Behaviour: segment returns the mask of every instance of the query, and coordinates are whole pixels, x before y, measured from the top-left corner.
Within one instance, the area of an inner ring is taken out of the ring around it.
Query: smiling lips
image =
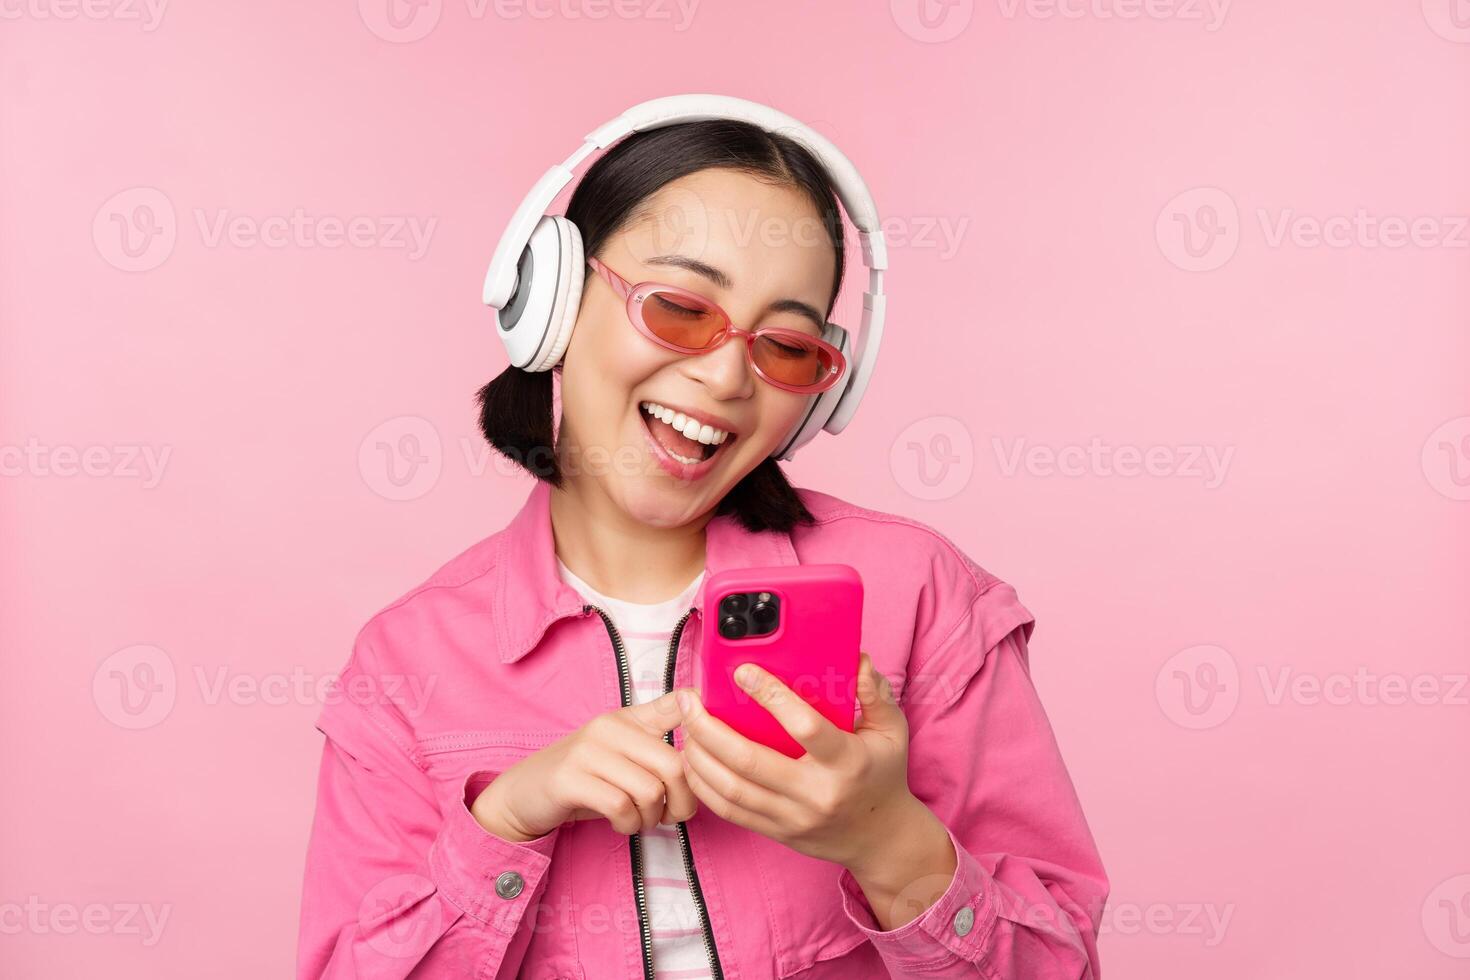
[[[646,428],[659,460],[665,470],[682,479],[694,479],[706,473],[723,446],[735,438],[732,433],[655,402],[644,401],[639,404]]]

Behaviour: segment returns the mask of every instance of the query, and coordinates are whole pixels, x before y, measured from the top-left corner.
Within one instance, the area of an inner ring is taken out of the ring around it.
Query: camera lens
[[[722,616],[737,616],[746,610],[748,603],[748,596],[743,593],[735,593],[723,598],[720,607]]]
[[[775,606],[766,602],[759,602],[751,609],[751,616],[756,625],[762,629],[767,630],[775,625],[779,614]]]
[[[746,635],[747,627],[743,618],[736,616],[723,618],[720,624],[720,636],[730,639],[740,638]]]

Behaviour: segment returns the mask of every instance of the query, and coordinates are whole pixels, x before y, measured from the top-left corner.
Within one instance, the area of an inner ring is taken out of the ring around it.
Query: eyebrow
[[[722,289],[729,290],[733,288],[733,283],[729,276],[721,270],[697,259],[677,254],[671,254],[652,257],[645,260],[645,264],[650,265],[681,268],[703,277]],[[772,303],[768,306],[769,311],[793,313],[806,317],[814,323],[821,332],[825,327],[825,317],[816,308],[805,302],[792,298],[783,298]]]

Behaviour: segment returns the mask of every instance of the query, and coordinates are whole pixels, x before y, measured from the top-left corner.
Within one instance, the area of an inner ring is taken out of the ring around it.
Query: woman
[[[480,392],[485,437],[538,478],[511,524],[461,554],[366,624],[318,725],[327,737],[306,872],[299,955],[299,977],[658,978],[1097,977],[1096,935],[1108,886],[1097,852],[1028,673],[1031,618],[1010,588],[924,525],[790,485],[773,457],[818,392],[850,368],[818,343],[840,288],[845,248],[836,197],[821,164],[800,143],[746,122],[706,119],[634,133],[590,166],[567,206],[589,260],[573,335],[555,375],[509,368]],[[807,751],[799,760],[746,740],[703,710],[693,672],[702,579],[720,568],[841,561],[862,573],[866,595],[855,732],[840,731],[760,668],[748,687]],[[685,254],[667,244],[667,218],[692,198],[709,219]],[[683,321],[691,337],[727,316],[736,329],[716,346],[689,354],[664,343]],[[635,309],[628,287],[651,281],[674,287]]]

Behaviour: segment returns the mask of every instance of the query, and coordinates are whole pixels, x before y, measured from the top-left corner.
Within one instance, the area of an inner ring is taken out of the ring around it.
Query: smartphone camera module
[[[745,612],[749,605],[748,596],[743,593],[734,593],[725,597],[721,603],[721,616],[738,616]]]
[[[719,634],[726,639],[763,636],[775,632],[780,622],[779,598],[769,591],[748,593],[732,593],[722,599],[719,606]]]

